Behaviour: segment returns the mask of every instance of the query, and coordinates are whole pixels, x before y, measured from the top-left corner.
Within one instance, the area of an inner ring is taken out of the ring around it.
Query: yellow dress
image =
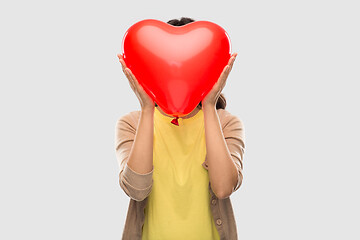
[[[220,238],[213,219],[210,206],[209,179],[208,172],[202,165],[206,155],[206,148],[203,110],[201,110],[194,116],[187,119],[178,118],[179,127],[171,123],[172,117],[168,117],[164,115],[155,106],[154,115],[154,137],[153,160],[154,169],[152,190],[148,198],[145,210],[145,221],[143,227],[142,240],[218,240]]]

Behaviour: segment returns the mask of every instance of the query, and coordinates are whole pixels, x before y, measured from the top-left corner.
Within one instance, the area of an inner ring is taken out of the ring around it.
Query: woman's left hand
[[[209,93],[203,98],[202,103],[203,108],[206,104],[207,107],[208,105],[212,106],[216,106],[216,104],[222,90],[225,86],[227,78],[232,68],[234,62],[237,55],[237,53],[234,53],[229,60],[228,64],[225,66],[218,80],[213,87]]]

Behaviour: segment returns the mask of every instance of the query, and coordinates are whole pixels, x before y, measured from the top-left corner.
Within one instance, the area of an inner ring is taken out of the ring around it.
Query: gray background
[[[244,164],[244,181],[242,187],[231,196],[240,239],[359,239],[359,169],[359,95],[359,5],[354,1],[322,1],[318,0],[286,1],[151,1],[12,1],[2,2],[0,8],[1,40],[0,49],[1,67],[0,76],[1,130],[0,202],[1,239],[120,239],[125,220],[129,200],[118,184],[118,167],[113,146],[116,119],[129,112],[140,109],[140,105],[121,69],[116,54],[120,52],[122,37],[130,26],[140,20],[151,18],[163,21],[184,16],[216,22],[230,34],[233,51],[239,54],[223,91],[228,103],[227,110],[242,119],[245,125],[246,149]]]

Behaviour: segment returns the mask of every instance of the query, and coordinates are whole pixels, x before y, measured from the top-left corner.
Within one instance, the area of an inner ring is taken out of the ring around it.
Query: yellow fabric
[[[145,209],[145,220],[142,235],[142,240],[213,240],[221,239],[220,238],[213,219],[210,206],[209,179],[208,172],[202,165],[206,155],[206,148],[203,110],[201,110],[194,116],[187,119],[178,118],[179,127],[171,123],[172,117],[168,117],[164,115],[155,107],[154,114],[154,139],[153,162],[154,167],[152,192],[151,190]]]

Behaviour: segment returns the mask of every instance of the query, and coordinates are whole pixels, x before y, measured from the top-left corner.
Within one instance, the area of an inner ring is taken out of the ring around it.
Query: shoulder
[[[217,111],[217,112],[220,119],[225,119],[223,118],[230,116],[228,115],[232,115],[231,114],[228,110],[220,108],[215,110]]]
[[[228,111],[228,110],[219,108],[221,109],[217,109],[217,111],[220,121],[221,125],[223,129],[226,128],[234,126],[239,127],[243,127],[243,121],[237,116]]]
[[[137,127],[141,112],[142,111],[138,110],[136,111],[132,111],[118,118],[116,124],[118,126],[125,126],[130,127],[134,129],[138,128]]]

